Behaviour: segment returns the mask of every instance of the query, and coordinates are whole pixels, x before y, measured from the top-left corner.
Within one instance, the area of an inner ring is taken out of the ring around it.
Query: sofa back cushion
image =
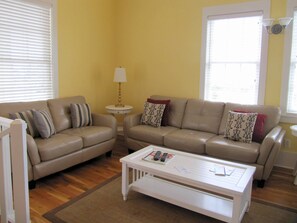
[[[220,126],[219,133],[221,135],[225,134],[225,131],[227,119],[229,111],[240,111],[253,112],[260,113],[266,115],[266,119],[264,125],[264,135],[267,135],[270,130],[276,126],[277,126],[280,120],[281,112],[279,107],[266,105],[246,105],[231,103],[226,103],[223,115]]]
[[[50,110],[54,125],[57,133],[61,131],[72,127],[72,123],[70,109],[70,104],[82,104],[87,102],[83,96],[72,96],[74,97],[70,97],[53,99],[48,100],[48,106]]]
[[[37,110],[44,110],[49,111],[46,101],[35,101],[33,102],[18,102],[4,103],[0,103],[0,116],[3,117],[9,118],[11,116],[8,114],[12,114],[18,112],[22,112],[34,109]]]
[[[185,109],[187,103],[187,99],[185,98],[183,98],[169,97],[165,96],[154,95],[150,97],[151,99],[160,100],[170,100],[169,106],[169,110],[168,125],[171,126],[179,128],[181,128]]]
[[[189,99],[185,110],[185,113],[182,125],[183,130],[184,129],[189,129],[218,134],[220,124],[224,109],[224,103],[220,102],[213,102],[196,99]]]

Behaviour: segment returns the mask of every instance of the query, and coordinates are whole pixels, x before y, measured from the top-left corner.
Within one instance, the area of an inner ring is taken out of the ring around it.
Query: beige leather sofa
[[[56,133],[47,139],[35,138],[27,134],[28,166],[29,176],[29,180],[34,182],[35,180],[91,159],[98,156],[106,153],[110,155],[116,139],[116,133],[117,125],[116,120],[112,115],[94,114],[92,112],[92,126],[88,126],[79,128],[72,128],[72,125],[70,113],[70,103],[79,104],[86,103],[85,97],[79,96],[74,96],[76,97],[71,97],[32,102],[2,103],[0,105],[0,116],[5,117],[9,117],[9,113],[13,113],[32,109],[39,110],[45,110],[49,111],[52,117]]]
[[[285,131],[278,125],[280,118],[280,109],[273,106],[247,105],[206,101],[195,99],[167,97],[163,96],[153,96],[150,98],[162,100],[170,99],[169,126],[154,127],[140,124],[141,114],[134,114],[127,116],[124,120],[124,134],[126,143],[130,151],[138,150],[146,146],[151,144],[202,155],[248,164],[256,167],[256,172],[253,178],[259,180],[258,185],[263,187],[271,172],[274,163],[281,146]],[[229,110],[235,110],[250,111],[265,114],[267,116],[264,127],[265,137],[262,143],[253,142],[249,143],[234,141],[224,138],[225,127]]]

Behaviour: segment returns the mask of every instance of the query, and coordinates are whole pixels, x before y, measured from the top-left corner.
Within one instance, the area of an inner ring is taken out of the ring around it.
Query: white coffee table
[[[182,207],[223,221],[228,222],[236,223],[240,222],[244,215],[248,211],[251,201],[251,195],[253,176],[256,168],[255,167],[192,154],[155,146],[149,146],[120,159],[122,166],[122,189],[123,199],[126,200],[130,189],[153,197]],[[159,150],[170,153],[175,154],[174,158],[164,165],[150,162],[141,159],[154,150]],[[226,168],[234,170],[230,176],[219,176],[210,171],[215,165],[222,165]]]

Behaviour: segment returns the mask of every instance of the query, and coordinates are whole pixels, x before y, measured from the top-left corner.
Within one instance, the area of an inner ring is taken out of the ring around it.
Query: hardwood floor
[[[127,154],[127,150],[123,145],[120,140],[115,147],[112,157],[108,158],[102,156],[85,163],[53,175],[44,178],[37,181],[36,189],[30,190],[30,205],[31,223],[44,223],[48,221],[42,217],[43,214],[56,207],[72,199],[82,193],[118,174],[121,173],[121,164],[118,160]],[[294,178],[291,173],[291,170],[280,168],[274,168],[271,176],[267,182],[264,188],[257,188],[256,184],[254,184],[252,194],[253,198],[269,201],[286,207],[297,209],[297,186],[292,185]]]

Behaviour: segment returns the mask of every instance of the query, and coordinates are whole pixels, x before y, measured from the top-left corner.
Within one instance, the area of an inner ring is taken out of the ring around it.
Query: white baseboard
[[[277,166],[286,168],[290,169],[294,169],[297,163],[297,152],[294,152],[280,151],[277,158],[275,163],[274,166]]]

